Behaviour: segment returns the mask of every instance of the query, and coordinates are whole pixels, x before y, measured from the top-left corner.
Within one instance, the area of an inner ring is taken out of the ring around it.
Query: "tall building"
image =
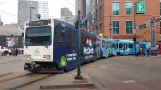
[[[28,0],[19,0],[18,3],[18,23],[21,28],[23,28],[25,22],[28,21],[32,20],[36,20],[37,18],[37,16],[36,18],[37,14],[41,14],[42,19],[48,18],[48,3],[43,1]]]
[[[71,11],[67,8],[63,7],[65,8],[61,8],[61,17],[64,16],[69,16],[73,15],[72,11]]]
[[[89,0],[85,0],[85,8],[86,6],[85,11],[85,15],[87,15],[90,11],[91,7],[90,9],[90,5],[91,1]]]
[[[75,0],[75,8],[76,6],[75,10],[75,14],[77,17],[78,13],[79,8],[81,11],[81,6],[82,0]]]
[[[39,5],[38,12],[41,16],[41,19],[48,19],[49,17],[49,13],[48,2],[46,1],[39,1]]]
[[[68,8],[61,8],[61,19],[62,19],[68,22],[73,22],[75,17],[72,13]]]
[[[110,37],[114,39],[130,39],[132,40],[134,36],[134,4],[139,0],[119,0],[119,2],[118,2],[114,0],[95,0],[95,13],[91,15],[95,17],[96,22],[95,22],[88,26],[88,29],[92,30],[90,31],[95,31],[98,33],[103,33],[103,36]],[[160,16],[160,12],[157,11],[160,11],[160,0],[144,0],[145,4],[145,13],[141,14],[136,14],[136,25],[142,25],[151,20],[151,17],[154,16],[157,18],[161,17]],[[144,40],[151,41],[151,27],[149,24],[146,28],[142,28],[141,30],[137,28],[136,31],[136,36],[137,40]],[[156,39],[159,40],[160,38],[160,28],[157,27],[160,27],[160,23],[158,21],[156,24],[157,28],[156,29]],[[155,7],[150,7],[153,6]]]
[[[0,26],[3,26],[3,23],[1,19],[1,15],[0,17]]]

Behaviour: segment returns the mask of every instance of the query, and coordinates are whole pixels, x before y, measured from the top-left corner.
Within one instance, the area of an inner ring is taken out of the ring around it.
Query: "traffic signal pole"
[[[78,10],[78,35],[76,36],[78,36],[77,40],[78,38],[77,43],[78,46],[77,51],[77,76],[76,74],[75,79],[83,79],[83,76],[81,75],[80,64],[80,49],[81,51],[80,47],[81,49],[80,44],[81,39],[80,28],[80,12],[82,11]]]

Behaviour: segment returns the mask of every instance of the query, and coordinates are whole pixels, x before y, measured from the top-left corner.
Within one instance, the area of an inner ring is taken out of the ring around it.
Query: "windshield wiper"
[[[45,45],[46,48],[48,48],[48,45]]]

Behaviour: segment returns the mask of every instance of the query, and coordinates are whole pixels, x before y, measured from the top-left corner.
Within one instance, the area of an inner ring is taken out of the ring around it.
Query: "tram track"
[[[5,89],[10,90],[16,90],[26,86],[42,80],[50,77],[54,75],[55,74],[36,74],[29,73],[25,74],[19,75],[12,77],[0,80],[0,88],[4,90],[7,90]]]

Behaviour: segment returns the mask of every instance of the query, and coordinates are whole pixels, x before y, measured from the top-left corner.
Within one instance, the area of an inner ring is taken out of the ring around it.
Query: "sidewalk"
[[[84,79],[80,80],[78,80],[74,79],[74,78],[76,74],[76,72],[72,72],[68,73],[65,73],[57,75],[52,76],[50,80],[51,81],[46,82],[41,85],[40,84],[40,89],[63,89],[78,88],[94,88],[94,84],[92,80],[88,75],[84,74],[82,74],[82,75]]]

